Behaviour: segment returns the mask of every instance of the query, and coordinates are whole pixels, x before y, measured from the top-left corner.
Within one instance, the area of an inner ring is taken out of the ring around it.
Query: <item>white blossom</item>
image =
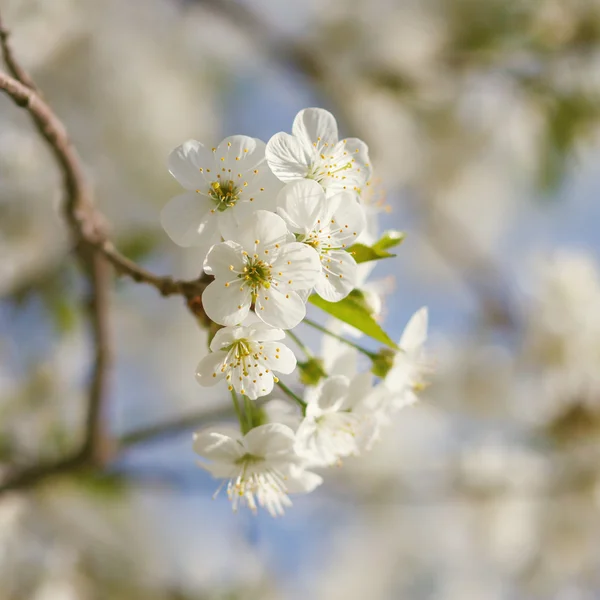
[[[308,390],[305,397],[307,404],[305,417],[297,430],[296,451],[314,466],[326,466],[334,464],[342,457],[359,454],[363,449],[368,449],[378,433],[379,421],[373,418],[375,413],[380,407],[370,401],[373,395],[372,376],[368,373],[362,373],[351,380],[344,376],[331,376],[315,388]]]
[[[288,183],[302,179],[312,179],[319,183],[330,196],[341,191],[349,191],[359,194],[371,176],[367,144],[356,138],[349,138],[338,141],[338,128],[334,116],[326,110],[318,108],[308,108],[299,112],[294,119],[291,135],[284,132],[277,133],[269,140],[266,150],[267,161],[272,171],[281,181]]]
[[[208,148],[198,141],[189,140],[174,150],[168,159],[169,171],[187,192],[173,198],[162,210],[161,221],[164,229],[174,242],[182,246],[212,245],[222,238],[230,238],[232,228],[246,219],[257,209],[274,209],[274,199],[281,185],[270,171],[265,161],[265,144],[261,140],[241,135],[236,135],[224,139],[216,148]]]
[[[274,375],[274,372],[289,374],[296,368],[296,357],[290,349],[279,341],[285,338],[283,330],[274,328],[259,321],[249,326],[226,327],[217,331],[210,345],[211,352],[201,360],[197,368],[196,377],[201,385],[211,386],[225,379],[230,389],[245,395],[252,399],[269,394],[278,380]]]
[[[243,435],[238,431],[219,428],[209,428],[196,433],[194,437],[194,451],[204,459],[198,464],[215,477],[224,481],[215,493],[215,497],[225,484],[234,511],[245,504],[255,513],[258,506],[264,507],[273,517],[284,514],[284,507],[291,506],[290,493],[306,493],[315,489],[322,481],[321,477],[304,469],[304,463],[294,450],[295,435],[292,430],[284,425],[271,423],[255,427]]]
[[[313,289],[322,267],[316,250],[294,240],[294,236],[289,232],[282,218],[268,211],[258,211],[237,228],[234,239],[214,245],[205,259],[204,270],[215,277],[215,281],[208,285],[202,296],[203,307],[209,318],[222,325],[236,325],[243,321],[254,303],[257,316],[267,324],[285,329],[295,327],[306,315],[305,300],[297,293]]]
[[[539,261],[531,278],[533,296],[527,309],[523,359],[530,368],[535,367],[538,374],[534,386],[538,388],[532,395],[530,405],[537,417],[547,421],[560,416],[574,406],[584,407],[589,411],[598,412],[600,405],[600,318],[598,310],[600,303],[600,271],[592,256],[582,251],[561,249],[545,260]]]
[[[384,426],[390,425],[392,413],[397,411],[394,400],[397,396],[382,381],[375,386],[370,371],[359,373],[359,366],[366,366],[361,364],[361,356],[355,348],[347,345],[330,336],[323,336],[322,349],[323,361],[326,372],[331,376],[341,375],[350,380],[349,393],[344,403],[344,407],[360,417],[361,421],[357,443],[361,451],[368,451],[379,438],[381,430]],[[345,324],[336,320],[331,320],[328,325],[329,330],[339,334],[343,334]]]
[[[328,198],[317,181],[303,180],[286,185],[277,197],[278,213],[282,216],[291,232],[295,234],[297,240],[315,249],[319,254],[322,267],[320,275],[315,287],[316,293],[328,301],[336,302],[347,296],[355,288],[357,277],[357,265],[354,258],[345,250],[353,244],[365,226],[365,218],[363,210],[353,195],[347,192],[341,192]]]
[[[428,318],[427,308],[423,307],[413,314],[405,328],[399,342],[400,351],[394,356],[393,366],[385,378],[385,385],[394,395],[394,405],[398,408],[415,403],[417,399],[416,394],[427,386],[426,375],[431,372],[431,364],[423,348],[427,338]]]

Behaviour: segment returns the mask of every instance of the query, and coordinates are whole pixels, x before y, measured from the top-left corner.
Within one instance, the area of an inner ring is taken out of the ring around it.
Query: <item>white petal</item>
[[[189,140],[171,152],[168,159],[168,167],[170,172],[181,185],[188,190],[207,189],[208,182],[204,174],[207,168],[211,168],[213,161],[212,151],[196,140]]]
[[[253,218],[254,213],[260,208],[262,208],[258,202],[244,202],[238,201],[237,205],[219,213],[218,214],[218,223],[219,231],[223,239],[228,240],[237,240],[239,233],[239,227],[244,225],[248,220]]]
[[[324,299],[331,302],[336,302],[346,297],[356,285],[356,278],[357,266],[353,257],[348,253],[344,251],[331,251],[327,255],[323,255],[321,259],[323,269],[315,286],[315,292]]]
[[[367,181],[371,179],[372,173],[368,151],[368,146],[361,140],[357,138],[348,138],[344,141],[340,142],[350,157],[354,160],[352,168],[343,174],[349,174],[349,179],[355,181],[361,187],[365,186]]]
[[[219,168],[225,168],[228,175],[231,168],[231,178],[235,181],[238,173],[244,173],[244,171],[253,170],[260,166],[265,157],[265,143],[259,139],[250,137],[243,135],[235,135],[226,138],[219,144],[214,154],[215,165]]]
[[[322,146],[325,142],[330,145],[335,145],[338,141],[338,130],[336,121],[334,117],[329,111],[319,108],[307,108],[299,112],[294,119],[292,130],[293,135],[297,137],[306,145],[310,147],[315,143]]]
[[[271,371],[266,372],[267,367],[260,363],[255,368],[253,364],[247,368],[247,375],[244,375],[243,368],[235,370],[232,374],[232,383],[235,389],[240,393],[245,395],[253,401],[260,397],[268,395],[272,391],[274,384],[274,379]],[[242,377],[241,382],[239,377]]]
[[[271,369],[281,373],[288,374],[292,373],[296,367],[297,360],[293,352],[285,345],[275,342],[266,342],[263,344],[264,348],[264,353],[268,359],[267,363]]]
[[[244,444],[251,455],[264,457],[290,453],[292,450],[295,436],[293,431],[287,426],[277,423],[270,423],[253,428],[244,436]]]
[[[336,223],[332,223],[331,228],[337,240],[348,245],[355,243],[358,237],[362,232],[366,225],[365,211],[352,193],[348,192],[341,192],[329,198],[336,205],[333,211],[333,219]]]
[[[283,292],[272,286],[265,295],[259,295],[256,302],[256,313],[259,318],[269,325],[283,329],[290,329],[298,325],[306,315],[306,309],[305,304],[297,293],[292,290],[287,290]]]
[[[305,233],[317,229],[317,222],[320,218],[324,223],[325,193],[320,184],[313,180],[305,179],[288,184],[280,191],[277,198],[278,212],[286,222],[291,231],[298,233]]]
[[[341,406],[344,401],[345,397],[348,393],[349,387],[349,380],[343,376],[331,376],[324,381],[320,388],[320,393],[317,400],[320,409],[324,411],[336,410]]]
[[[246,175],[241,181],[239,189],[239,200],[236,206],[244,205],[247,203],[255,210],[267,210],[275,213],[277,206],[276,201],[277,195],[284,185],[271,171],[266,161],[261,166]],[[248,186],[243,185],[247,180]]]
[[[285,244],[289,234],[287,227],[284,221],[280,216],[268,211],[259,210],[238,229],[238,233],[235,239],[247,252],[251,254],[264,252],[265,249],[271,251],[275,244],[281,245]]]
[[[258,320],[258,321],[247,327],[247,338],[259,341],[277,341],[285,338],[285,334],[283,330],[271,326]]]
[[[299,493],[310,493],[317,487],[323,483],[323,478],[319,475],[312,472],[299,469],[295,469],[289,474],[286,484],[287,492],[292,494]]]
[[[373,384],[373,375],[369,372],[356,375],[350,382],[347,395],[344,402],[343,408],[349,410],[354,409],[362,405],[373,391],[372,382]]]
[[[227,434],[215,431],[213,427],[200,431],[194,434],[194,451],[204,458],[220,462],[234,463],[237,459],[243,455],[244,450],[237,438]]]
[[[207,274],[229,281],[236,279],[236,273],[242,272],[245,264],[243,254],[243,250],[241,246],[231,241],[226,241],[214,245],[208,253],[204,262],[203,268]]]
[[[304,290],[312,288],[316,283],[321,272],[321,264],[319,256],[316,250],[308,245],[297,242],[292,242],[284,246],[273,263],[273,280],[282,284],[294,290]],[[282,275],[278,275],[281,271]]]
[[[245,328],[241,327],[223,327],[216,332],[210,344],[210,349],[214,352],[216,352],[227,346],[231,345],[234,341],[243,337],[243,332]]]
[[[212,212],[213,204],[209,198],[203,195],[192,192],[187,192],[171,199],[164,207],[161,212],[161,223],[164,229],[171,239],[177,244],[184,247],[197,246],[218,242],[218,232],[215,227],[216,221]]]
[[[266,158],[269,166],[275,176],[280,180],[284,182],[291,182],[296,180],[305,178],[309,171],[311,160],[311,154],[307,148],[305,148],[301,141],[289,134],[282,132],[276,134],[269,140],[266,150]]]
[[[215,280],[203,291],[202,300],[203,307],[208,317],[216,323],[227,326],[236,325],[242,322],[249,312],[251,304],[251,291],[246,286],[242,289],[236,284],[232,284],[226,288],[222,280]]]
[[[410,319],[405,328],[399,343],[400,347],[406,351],[410,351],[420,348],[425,342],[427,337],[428,321],[428,312],[427,307],[423,307],[416,312]]]
[[[201,360],[197,367],[196,374],[196,378],[199,383],[204,386],[212,386],[219,382],[226,374],[221,370],[227,358],[227,352],[223,351],[217,351],[210,353]]]
[[[414,370],[414,363],[406,353],[400,352],[395,356],[394,365],[387,374],[385,378],[385,384],[392,392],[397,393],[401,392],[407,388],[411,381]]]

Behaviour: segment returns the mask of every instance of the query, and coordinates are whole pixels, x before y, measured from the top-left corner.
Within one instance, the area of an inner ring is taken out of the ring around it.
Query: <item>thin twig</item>
[[[0,45],[5,64],[13,77],[29,88],[33,90],[37,89],[33,81],[26,71],[20,66],[16,60],[9,40],[10,32],[5,27],[1,15],[0,16]]]
[[[87,463],[86,457],[81,450],[69,456],[49,463],[41,463],[25,467],[16,468],[5,475],[0,486],[0,495],[13,491],[27,489],[39,484],[48,479],[65,474],[74,472],[80,468],[84,467]]]
[[[212,409],[195,412],[173,420],[159,423],[145,427],[140,428],[125,434],[119,438],[119,449],[125,449],[138,444],[177,434],[200,425],[204,425],[212,422],[223,421],[233,417],[232,405],[226,404]]]
[[[94,343],[94,355],[93,370],[89,386],[88,409],[86,420],[85,441],[83,452],[95,463],[101,465],[105,464],[111,459],[113,448],[106,427],[106,399],[108,395],[108,376],[112,360],[111,351],[112,347],[109,326],[109,292],[110,280],[107,263],[98,254],[90,252],[87,248],[82,251],[81,260],[87,263],[89,275],[89,319],[91,326]]]
[[[15,78],[0,72],[0,89],[10,96],[16,104],[26,109],[32,117],[40,134],[46,141],[54,155],[62,171],[64,186],[66,192],[65,215],[74,234],[81,244],[90,246],[103,255],[119,274],[127,276],[137,282],[145,283],[154,287],[163,295],[180,295],[189,298],[200,295],[210,279],[203,278],[195,280],[177,280],[167,276],[158,276],[144,269],[121,254],[107,238],[104,229],[105,219],[93,205],[91,201],[91,195],[80,159],[67,134],[63,125],[50,108],[40,96]]]
[[[108,319],[109,275],[108,268],[109,262],[118,273],[154,287],[163,295],[180,295],[186,298],[188,306],[199,317],[204,316],[200,297],[210,278],[204,276],[196,280],[187,281],[154,275],[120,254],[107,238],[104,217],[94,206],[91,191],[82,162],[61,121],[41,96],[31,78],[17,61],[9,41],[9,34],[0,17],[0,47],[4,60],[11,75],[0,72],[0,88],[19,106],[28,111],[38,132],[48,145],[61,171],[64,191],[63,214],[73,237],[77,256],[89,283],[89,317],[94,343],[94,364],[90,381],[85,432],[82,448],[72,455],[49,464],[32,465],[10,474],[0,486],[0,492],[29,486],[48,477],[91,464],[104,465],[111,457],[114,449],[105,430],[104,416],[111,356],[110,336]]]
[[[33,81],[17,61],[8,40],[8,33],[0,19],[0,41],[5,62],[15,79],[0,73],[0,85],[13,99],[17,104],[26,108],[32,119],[36,128],[51,150],[62,172],[64,193],[63,214],[74,238],[78,258],[89,284],[89,316],[94,346],[94,364],[88,392],[88,410],[82,455],[101,464],[107,459],[108,443],[105,435],[103,414],[108,388],[108,376],[110,368],[110,358],[108,290],[110,281],[107,263],[80,240],[100,232],[101,223],[93,211],[91,191],[86,179],[83,167],[76,151],[68,138],[65,128],[50,108],[37,93]]]
[[[98,463],[87,451],[78,450],[67,456],[50,462],[18,467],[7,473],[0,481],[0,496],[11,491],[28,489],[54,477],[65,475],[71,475],[80,470],[97,467]],[[114,443],[110,456],[115,456],[117,451],[122,451],[130,448],[138,444],[154,441],[168,436],[175,435],[192,428],[213,422],[227,420],[233,416],[231,405],[225,405],[209,410],[204,410],[175,419],[136,429],[117,438]]]

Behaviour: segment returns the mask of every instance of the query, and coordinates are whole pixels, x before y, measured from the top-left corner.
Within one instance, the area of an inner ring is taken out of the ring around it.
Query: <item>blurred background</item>
[[[397,259],[378,265],[373,277],[386,292],[385,328],[396,340],[413,311],[429,305],[435,375],[420,404],[402,412],[375,451],[328,473],[325,484],[310,496],[299,497],[283,519],[232,513],[224,493],[212,501],[215,482],[195,465],[190,436],[196,427],[224,417],[225,399],[196,384],[193,371],[206,349],[206,333],[195,325],[181,298],[163,299],[153,289],[120,280],[111,295],[115,358],[109,397],[110,429],[124,448],[105,474],[54,477],[32,488],[0,495],[0,600],[400,599],[479,600],[539,599],[584,600],[600,598],[600,167],[600,2],[594,0],[129,0],[0,0],[0,6],[17,54],[66,125],[83,158],[113,238],[122,252],[157,272],[193,277],[201,271],[202,252],[176,248],[159,227],[159,210],[179,188],[165,168],[169,150],[190,137],[212,143],[238,132],[268,140],[275,131],[289,131],[296,111],[308,106],[328,107],[338,118],[342,134],[363,138],[370,146],[379,195],[389,208],[384,225],[408,232]],[[89,332],[81,311],[82,284],[59,212],[60,182],[55,164],[22,110],[0,97],[0,479],[12,466],[62,457],[80,443],[91,357]]]

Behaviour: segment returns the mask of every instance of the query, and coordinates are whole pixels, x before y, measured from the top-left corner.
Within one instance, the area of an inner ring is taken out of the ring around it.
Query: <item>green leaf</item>
[[[403,232],[395,230],[389,230],[384,233],[380,240],[373,245],[373,249],[377,251],[384,251],[390,248],[400,245],[404,240],[407,235]]]
[[[396,255],[383,251],[377,251],[371,247],[363,244],[357,243],[348,248],[348,251],[353,257],[357,263],[361,263],[393,257]]]
[[[387,250],[401,244],[406,235],[402,232],[392,230],[385,232],[381,239],[371,246],[358,243],[351,246],[348,250],[352,255],[357,263],[362,263],[397,256],[387,251]]]
[[[358,289],[353,289],[348,296],[350,298],[362,307],[367,312],[371,315],[374,313],[373,309],[366,300],[365,295],[362,291]]]
[[[355,297],[349,296],[336,303],[329,302],[314,294],[309,297],[309,301],[316,306],[332,316],[356,328],[366,335],[396,350],[397,346],[393,341],[386,333],[363,305]]]

